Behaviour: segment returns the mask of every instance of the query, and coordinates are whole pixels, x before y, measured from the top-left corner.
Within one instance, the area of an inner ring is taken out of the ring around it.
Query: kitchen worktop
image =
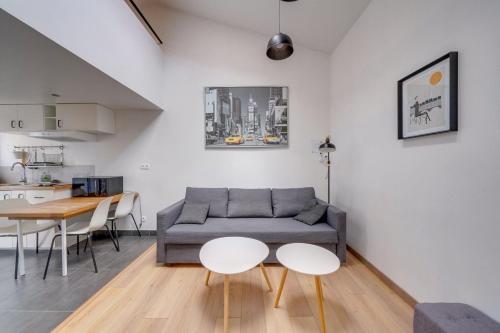
[[[0,184],[0,191],[16,191],[37,190],[56,190],[54,191],[63,190],[68,190],[72,189],[72,184],[62,183],[60,184],[56,184],[45,186],[47,185],[33,184]]]
[[[60,199],[32,205],[25,207],[20,207],[10,208],[0,211],[0,217],[6,217],[10,219],[21,220],[63,220],[95,210],[99,203],[103,200],[110,197],[72,197],[70,198]],[[114,204],[118,203],[121,198],[122,193],[111,196],[113,205]]]

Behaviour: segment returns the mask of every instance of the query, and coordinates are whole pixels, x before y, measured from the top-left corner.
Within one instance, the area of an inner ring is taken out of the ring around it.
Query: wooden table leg
[[[208,269],[205,280],[205,285],[208,286],[209,280],[211,273],[210,269],[209,271]]]
[[[230,283],[229,279],[229,275],[224,275],[224,333],[227,333],[229,330],[228,324],[229,314],[229,283]]]
[[[288,268],[285,267],[283,270],[280,283],[276,297],[274,305],[275,308],[279,307],[278,306],[279,302],[282,292],[286,278],[288,272]]]
[[[273,290],[268,276],[263,263],[260,263],[260,268],[262,272],[267,283],[269,292],[272,292]]]
[[[320,276],[316,276],[314,277],[315,281],[317,298],[318,303],[319,307],[320,316],[321,332],[324,333],[326,332],[326,327],[324,313],[323,296],[321,282]]]

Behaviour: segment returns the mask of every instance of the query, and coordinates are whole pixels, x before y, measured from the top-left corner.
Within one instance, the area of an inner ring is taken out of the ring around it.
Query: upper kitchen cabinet
[[[51,105],[0,105],[0,132],[27,132],[45,130],[44,115],[46,114],[55,113],[55,106]]]
[[[113,111],[107,108],[97,104],[56,104],[56,127],[58,131],[79,131],[97,134],[115,134],[115,123]]]
[[[24,134],[29,134],[35,132],[83,132],[95,134],[115,134],[115,127],[114,112],[106,107],[96,104],[68,104],[46,105],[18,105],[0,105],[0,132],[4,132]]]

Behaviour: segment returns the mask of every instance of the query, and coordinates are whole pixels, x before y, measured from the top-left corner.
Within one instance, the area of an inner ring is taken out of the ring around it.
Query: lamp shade
[[[328,137],[324,140],[326,141],[319,146],[319,151],[323,153],[333,152],[337,149],[336,148],[334,144],[330,142],[330,138]]]
[[[294,50],[292,41],[290,37],[285,34],[280,32],[274,36],[269,40],[266,53],[268,58],[275,60],[282,60],[287,58],[292,55]]]

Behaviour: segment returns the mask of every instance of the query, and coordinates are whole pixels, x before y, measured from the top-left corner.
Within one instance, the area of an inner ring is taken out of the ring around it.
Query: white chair
[[[0,222],[0,237],[9,237],[16,238],[15,277],[17,280],[18,273],[19,244],[17,240],[17,222],[12,220],[3,220],[3,222]],[[55,222],[49,222],[39,223],[35,220],[33,221],[26,221],[22,222],[23,231],[23,235],[36,234],[36,253],[38,253],[39,237],[38,233],[55,227],[58,224]],[[27,200],[23,198],[15,199],[0,200],[0,210],[3,210],[30,206],[30,204]]]
[[[117,251],[120,251],[120,249],[116,224],[117,219],[126,217],[130,215],[132,218],[137,231],[141,238],[141,234],[132,211],[134,207],[134,204],[136,196],[136,192],[124,192],[118,204],[113,216],[107,218],[111,223],[111,230],[113,231],[115,240],[112,239],[114,244]]]
[[[109,210],[112,201],[112,197],[103,200],[99,203],[94,212],[90,222],[78,222],[71,225],[67,228],[66,235],[69,236],[77,236],[86,235],[91,253],[94,266],[95,270],[95,273],[98,273],[96,262],[92,245],[92,232],[102,228],[106,223]],[[53,237],[49,253],[43,278],[45,280],[47,273],[53,249],[56,237],[62,236],[60,232],[57,232]],[[109,228],[108,231],[111,235]]]

